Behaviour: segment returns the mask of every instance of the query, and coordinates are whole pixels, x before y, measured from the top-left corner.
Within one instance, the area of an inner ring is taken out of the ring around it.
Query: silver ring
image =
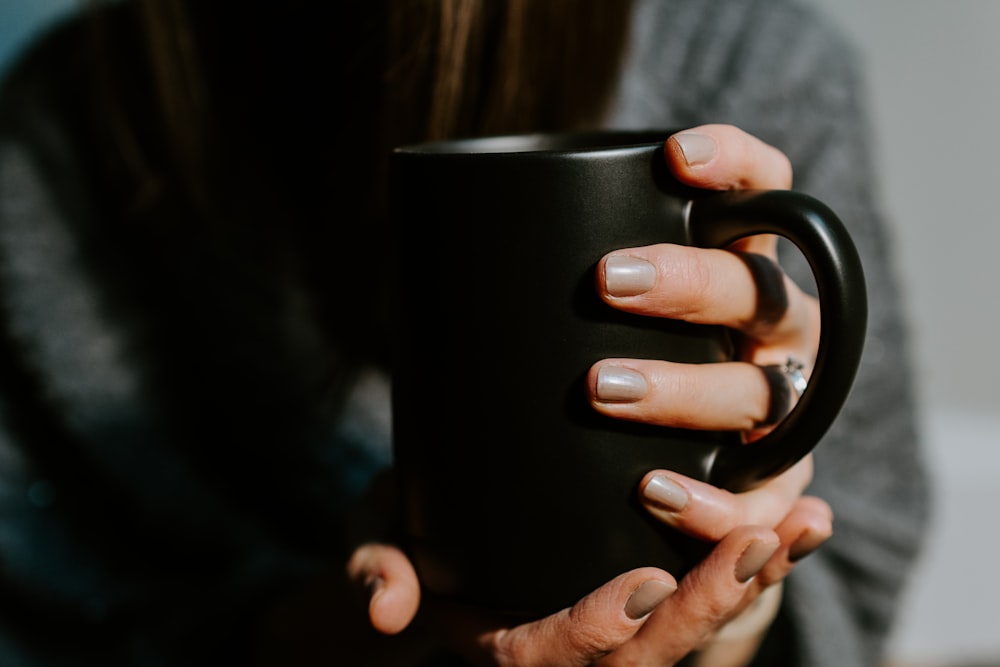
[[[768,386],[770,396],[767,416],[759,425],[764,426],[776,424],[788,414],[805,391],[808,384],[804,374],[804,364],[790,357],[782,364],[765,365],[760,367]]]
[[[785,375],[796,394],[796,398],[800,398],[808,386],[808,382],[803,373],[804,368],[804,364],[790,357],[781,365],[775,367]]]

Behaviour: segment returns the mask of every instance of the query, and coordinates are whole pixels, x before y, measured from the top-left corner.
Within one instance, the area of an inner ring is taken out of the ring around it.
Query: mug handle
[[[689,237],[695,246],[723,248],[742,238],[757,234],[775,234],[785,237],[798,247],[808,261],[816,281],[821,311],[821,332],[816,362],[808,385],[793,410],[767,435],[745,446],[719,447],[709,468],[708,482],[736,492],[749,489],[787,470],[815,447],[839,413],[849,394],[861,359],[867,327],[867,290],[859,254],[843,223],[826,205],[803,193],[777,190],[716,193],[690,201],[687,220]]]

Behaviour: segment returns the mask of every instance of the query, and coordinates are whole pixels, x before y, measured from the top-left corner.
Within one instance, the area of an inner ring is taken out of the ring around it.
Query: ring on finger
[[[758,425],[765,426],[776,424],[789,413],[808,386],[808,382],[804,374],[804,364],[789,356],[784,363],[760,366],[768,386],[770,396],[767,417]]]

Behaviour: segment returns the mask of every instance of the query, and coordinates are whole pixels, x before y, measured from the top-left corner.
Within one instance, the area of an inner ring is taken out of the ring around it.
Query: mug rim
[[[575,154],[633,148],[661,147],[674,131],[659,129],[603,129],[574,132],[542,132],[499,134],[424,142],[397,147],[392,152],[396,154],[423,155],[499,155],[552,154]]]

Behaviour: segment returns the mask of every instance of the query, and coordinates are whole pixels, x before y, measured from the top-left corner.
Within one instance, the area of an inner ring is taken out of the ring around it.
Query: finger
[[[780,607],[783,590],[783,583],[779,582],[767,587],[737,615],[728,621],[714,634],[709,645],[699,651],[700,664],[713,665],[722,662],[729,664],[748,664],[759,647],[759,640],[766,629],[774,620]],[[743,660],[734,663],[730,656],[736,651],[745,656]],[[710,652],[719,654],[719,661]],[[756,587],[760,587],[758,574]]]
[[[706,249],[670,244],[659,244],[615,251],[602,258],[596,269],[597,290],[603,300],[616,309],[647,316],[662,317],[700,324],[722,325],[742,332],[761,342],[791,346],[803,345],[812,350],[819,322],[819,305],[792,281],[771,258],[752,253],[739,253],[718,249]]]
[[[718,541],[740,526],[755,525],[771,528],[779,526],[789,514],[812,479],[813,464],[811,455],[805,457],[783,474],[752,490],[736,494],[670,471],[653,471],[644,476],[639,485],[640,501],[653,516],[685,533],[705,540]]]
[[[828,505],[816,497],[803,497],[798,500],[792,511],[775,531],[781,544],[769,558],[765,552],[758,555],[757,566],[764,560],[763,566],[746,586],[744,597],[736,607],[737,613],[733,614],[713,633],[709,645],[699,648],[700,661],[705,664],[732,663],[737,655],[744,657],[738,663],[745,664],[757,650],[760,639],[777,614],[782,596],[782,582],[800,559],[820,546],[831,534],[832,514]],[[745,563],[743,571],[748,572],[753,568]]]
[[[499,665],[523,667],[564,667],[588,665],[618,648],[632,638],[651,613],[678,589],[675,581],[668,573],[652,568],[641,568],[621,575],[584,598],[572,607],[540,620],[492,634],[487,647]]]
[[[821,499],[810,496],[804,496],[798,500],[790,513],[775,529],[783,545],[758,575],[762,584],[767,585],[781,581],[786,577],[798,562],[820,548],[833,535],[833,514],[829,505]]]
[[[631,641],[601,663],[607,665],[672,664],[701,645],[720,628],[746,608],[762,590],[753,580],[781,546],[777,534],[760,527],[746,526],[733,531],[723,539],[703,561],[684,577],[674,595],[664,601],[653,613]]]
[[[762,433],[764,428],[778,422],[793,405],[794,396],[789,379],[779,371],[743,362],[723,362],[704,364],[692,364],[640,359],[606,359],[595,363],[588,373],[587,388],[591,404],[598,412],[616,418],[670,427],[704,430],[720,430]]]
[[[780,150],[737,128],[729,125],[703,125],[676,134],[669,138],[665,145],[665,155],[672,173],[682,182],[697,187],[716,190],[747,189],[789,189],[792,184],[792,169],[790,161]]]
[[[347,564],[347,573],[350,578],[367,589],[369,594],[369,617],[373,627],[386,634],[396,634],[408,626],[416,614],[420,601],[420,590],[418,578],[410,562],[402,552],[394,547],[377,544],[369,544],[358,547]]]

